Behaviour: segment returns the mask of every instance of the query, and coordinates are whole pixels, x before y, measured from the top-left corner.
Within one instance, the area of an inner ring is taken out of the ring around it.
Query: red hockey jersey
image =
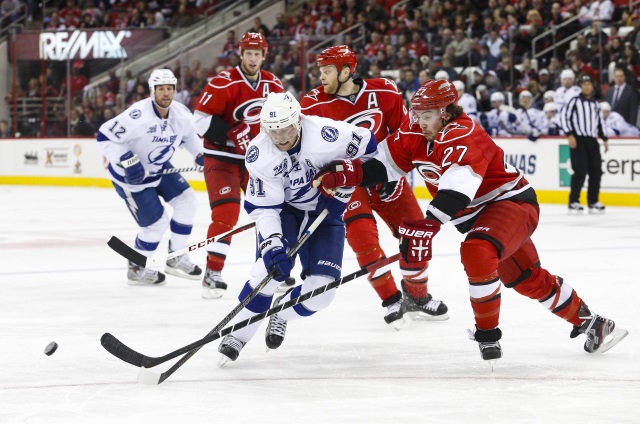
[[[429,206],[428,210],[443,223],[450,220],[462,232],[468,231],[478,213],[489,203],[504,199],[519,200],[536,203],[535,193],[520,171],[505,161],[504,152],[479,125],[464,113],[460,117],[451,122],[438,133],[433,142],[428,142],[417,123],[411,123],[410,119],[405,119],[400,129],[383,141],[379,147],[385,152],[387,165],[399,173],[409,173],[414,167],[424,180],[429,191],[434,198],[433,204],[440,204],[436,200],[437,193],[442,190],[453,192],[460,198],[465,197],[472,200],[465,209]]]
[[[362,127],[367,128],[373,132],[378,142],[382,141],[387,135],[396,131],[407,116],[407,110],[401,95],[393,81],[383,78],[362,79],[358,78],[353,82],[361,87],[357,94],[346,97],[325,94],[322,86],[310,91],[300,102],[303,114],[321,116],[350,123]]]
[[[195,109],[194,114],[215,115],[219,116],[231,127],[239,121],[243,121],[250,126],[252,136],[256,136],[260,130],[259,114],[265,99],[269,93],[274,92],[278,93],[283,92],[283,87],[281,82],[276,76],[269,72],[261,70],[258,80],[254,85],[248,81],[238,66],[222,72],[211,80],[204,88]]]

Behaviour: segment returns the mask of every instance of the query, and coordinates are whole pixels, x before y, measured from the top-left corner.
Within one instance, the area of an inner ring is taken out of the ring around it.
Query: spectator
[[[0,7],[0,17],[5,18],[3,17],[8,17],[10,22],[13,23],[19,18],[21,10],[22,4],[19,0],[2,0],[2,3]]]
[[[614,71],[613,76],[614,84],[609,87],[604,97],[609,104],[612,111],[621,115],[624,120],[628,123],[635,125],[637,120],[639,101],[637,91],[627,83],[627,77],[625,69],[616,67]]]
[[[270,33],[270,32],[266,25],[262,23],[262,21],[260,17],[256,17],[255,19],[254,17],[254,22],[252,27],[248,32],[256,33],[260,33],[265,37],[269,37]]]
[[[485,43],[489,49],[489,53],[495,58],[499,58],[501,54],[500,51],[500,45],[504,44],[504,40],[499,37],[498,28],[493,27],[489,33],[489,36]]]
[[[13,132],[10,126],[9,125],[8,121],[3,119],[4,120],[0,120],[0,138],[12,138],[13,136]]]
[[[180,4],[177,11],[174,15],[171,20],[171,26],[175,28],[186,28],[190,27],[193,23],[193,18],[187,11],[185,4]]]
[[[453,47],[453,53],[454,57],[452,58],[454,66],[465,66],[468,62],[469,43],[469,39],[465,35],[464,31],[460,28],[455,30],[454,36],[454,40],[449,43],[448,47]]]
[[[64,79],[59,90],[60,96],[67,96],[67,90],[68,88],[71,99],[82,93],[84,88],[88,83],[86,76],[80,73],[80,69],[84,66],[82,60],[76,60],[73,64],[71,71],[72,73]]]

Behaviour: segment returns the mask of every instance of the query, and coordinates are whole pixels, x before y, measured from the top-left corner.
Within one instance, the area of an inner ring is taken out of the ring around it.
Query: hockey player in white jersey
[[[540,110],[532,106],[533,96],[531,92],[527,90],[523,90],[519,95],[519,101],[520,107],[516,111],[519,123],[524,135],[527,136],[530,141],[536,141],[540,135],[544,135],[545,123],[544,113]]]
[[[605,122],[605,132],[608,137],[617,136],[631,136],[636,137],[640,136],[640,128],[626,122],[622,115],[617,112],[611,110],[611,105],[607,102],[601,102],[600,104],[601,112],[600,112]]]
[[[108,172],[117,193],[125,202],[140,228],[135,241],[136,250],[146,256],[151,256],[157,248],[165,231],[170,228],[171,234],[169,246],[169,252],[187,247],[194,220],[197,205],[195,193],[179,173],[159,174],[163,170],[174,168],[169,161],[178,147],[182,147],[194,155],[197,164],[203,165],[202,144],[194,129],[193,116],[186,106],[173,101],[177,80],[169,69],[155,69],[148,80],[151,97],[135,103],[119,115],[106,122],[100,127],[97,137],[99,149],[109,162]],[[130,285],[160,285],[165,283],[165,275],[161,272],[143,268],[129,261],[127,277]],[[165,271],[170,274],[191,279],[201,279],[202,270],[184,254],[167,260]],[[170,218],[159,197],[172,206],[174,216]]]
[[[545,120],[543,124],[543,133],[546,135],[555,136],[564,135],[564,132],[563,132],[559,114],[557,113],[558,109],[556,104],[552,101],[545,103],[543,110]]]
[[[299,102],[289,93],[270,93],[260,112],[261,132],[251,142],[244,160],[250,177],[244,207],[256,224],[261,256],[254,264],[247,282],[239,295],[239,301],[244,300],[253,289],[274,268],[276,275],[247,305],[232,321],[230,325],[267,310],[278,287],[290,275],[294,260],[287,257],[287,248],[294,245],[299,237],[324,209],[329,209],[329,214],[315,231],[301,247],[298,253],[302,267],[303,283],[275,300],[274,304],[282,303],[325,285],[340,277],[345,236],[344,211],[353,189],[338,189],[334,196],[310,186],[314,176],[334,161],[357,159],[373,155],[376,150],[376,138],[370,130],[343,122],[320,117],[301,115]],[[288,321],[309,316],[328,306],[335,295],[336,290],[331,290],[272,316],[267,326],[266,341],[268,348],[275,349],[282,343]],[[219,367],[230,360],[235,361],[245,345],[254,335],[261,323],[255,323],[226,336],[218,348],[221,355]]]
[[[458,93],[458,105],[462,107],[466,114],[471,117],[475,121],[479,123],[477,107],[477,101],[475,97],[470,94],[465,92],[465,85],[461,80],[457,80],[453,82],[453,83]]]
[[[480,114],[480,120],[481,124],[488,133],[493,136],[510,136],[521,135],[525,133],[521,125],[520,121],[518,121],[515,109],[509,105],[505,105],[505,97],[503,93],[498,91],[491,94],[490,100],[492,108],[489,112]]]
[[[561,112],[563,108],[572,98],[577,96],[581,93],[581,89],[575,83],[575,74],[573,70],[569,69],[565,69],[560,73],[560,78],[561,86],[556,89],[554,96],[554,101],[557,106],[559,112]]]

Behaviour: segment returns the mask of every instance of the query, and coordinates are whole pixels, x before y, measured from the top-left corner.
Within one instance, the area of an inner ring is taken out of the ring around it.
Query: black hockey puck
[[[48,344],[45,349],[44,352],[47,356],[50,356],[57,350],[58,346],[56,342],[52,342]]]

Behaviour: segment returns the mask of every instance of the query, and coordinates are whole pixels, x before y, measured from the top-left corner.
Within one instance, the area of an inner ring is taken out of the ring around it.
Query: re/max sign
[[[44,32],[39,35],[39,55],[41,59],[48,60],[65,60],[68,58],[74,58],[85,59],[89,58],[98,59],[115,59],[128,57],[126,50],[121,45],[124,39],[131,37],[131,31],[119,31],[115,33],[112,31],[97,31],[89,32],[77,30],[72,32],[60,31],[62,32]]]

